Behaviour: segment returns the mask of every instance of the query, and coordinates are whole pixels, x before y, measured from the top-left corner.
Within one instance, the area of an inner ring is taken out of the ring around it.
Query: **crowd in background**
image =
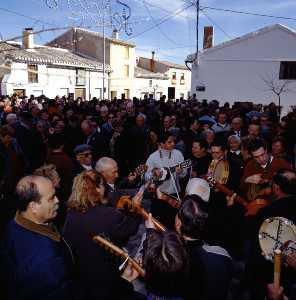
[[[174,150],[180,151],[182,160],[191,159],[192,167],[184,176],[180,176],[180,194],[183,199],[189,178],[205,176],[215,155],[223,155],[231,166],[227,186],[238,193],[242,191],[242,183],[247,164],[255,158],[254,153],[262,146],[272,157],[286,161],[285,170],[295,170],[296,110],[280,117],[279,108],[273,103],[265,106],[250,102],[226,103],[222,105],[216,100],[209,101],[196,99],[195,95],[189,99],[166,100],[163,96],[159,101],[149,98],[128,100],[124,99],[82,101],[63,97],[52,99],[44,97],[20,97],[14,96],[0,98],[0,172],[1,236],[9,222],[20,209],[18,202],[23,196],[21,189],[26,190],[30,180],[38,187],[43,185],[47,187],[48,182],[41,182],[39,177],[32,177],[28,182],[28,174],[49,178],[59,200],[59,207],[54,222],[75,250],[73,254],[84,268],[80,277],[89,279],[95,275],[101,280],[100,288],[95,289],[96,281],[93,277],[89,282],[80,278],[82,289],[89,292],[87,296],[77,291],[72,295],[81,299],[141,299],[142,294],[130,294],[131,287],[118,278],[112,262],[102,256],[94,273],[90,273],[97,255],[95,248],[88,247],[89,231],[94,233],[97,227],[120,246],[127,245],[130,236],[136,235],[140,222],[139,217],[129,213],[129,220],[120,214],[114,205],[108,206],[104,196],[107,188],[113,188],[114,182],[106,186],[109,176],[116,179],[116,186],[125,188],[138,187],[135,171],[140,165],[149,164],[153,156],[171,137]],[[239,290],[229,294],[230,279],[235,277],[230,269],[230,256],[245,265],[249,256],[245,252],[248,246],[242,233],[247,236],[251,233],[237,227],[246,226],[236,219],[244,217],[238,206],[230,211],[228,205],[231,200],[216,194],[214,208],[204,207],[203,195],[198,195],[196,200],[193,196],[184,202],[175,219],[176,211],[161,204],[151,212],[162,220],[171,231],[162,234],[153,231],[148,223],[147,238],[144,244],[143,264],[148,274],[146,279],[147,299],[225,299],[236,299],[248,284],[249,277],[254,271],[251,266],[239,283]],[[217,253],[211,248],[196,251],[200,244],[200,235],[204,236],[204,223],[206,218],[216,221],[207,225],[207,243],[222,246]],[[104,174],[104,165],[114,163],[115,175]],[[122,298],[109,295],[115,286],[123,293]],[[201,257],[212,264],[205,269],[201,262],[192,258]],[[294,190],[286,193],[295,197],[295,179],[292,174],[292,181],[287,184],[294,186]],[[225,293],[217,298],[217,294],[208,292],[216,287]],[[276,295],[270,287],[270,298],[283,297],[282,290]],[[68,299],[66,294],[61,298],[47,292],[48,299]],[[192,241],[186,252],[182,245],[183,239]],[[63,291],[72,288],[70,278],[65,286],[58,286]],[[195,224],[187,223],[197,210],[198,215]],[[25,224],[23,216],[16,214],[16,223]],[[219,270],[220,281],[215,282],[212,272]],[[259,143],[256,148],[250,146],[254,140],[264,141],[264,145]],[[161,267],[169,260],[172,270]],[[190,280],[184,275],[189,267],[191,274]],[[96,203],[100,204],[95,211],[89,211]],[[226,219],[230,226],[223,228]],[[167,277],[161,273],[172,272]],[[223,260],[217,258],[217,254],[223,256]],[[28,240],[34,241],[33,237],[27,236]],[[58,234],[52,238],[59,240]],[[218,203],[218,197],[224,198]],[[88,219],[82,217],[87,213]],[[59,270],[65,267],[58,265]]]

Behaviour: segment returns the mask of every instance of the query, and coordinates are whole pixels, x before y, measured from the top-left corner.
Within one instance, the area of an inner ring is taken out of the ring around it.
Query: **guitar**
[[[127,208],[129,211],[134,212],[140,214],[146,221],[149,217],[149,214],[141,206],[133,204],[129,196],[122,196],[118,201],[116,204],[116,208],[123,209],[123,208]],[[152,221],[156,228],[157,229],[160,231],[166,231],[166,229],[159,221],[154,218],[152,218]]]
[[[124,263],[121,265],[119,269],[122,270],[125,265],[126,262],[129,261],[132,267],[144,278],[145,276],[145,272],[143,268],[133,259],[130,256],[129,258],[129,254],[123,250],[106,239],[99,235],[93,237],[93,241],[97,243],[107,250],[108,251],[116,255],[125,259]]]
[[[152,172],[154,178],[154,182],[157,182],[158,184],[164,181],[169,179],[171,175],[171,173],[175,172],[176,168],[179,167],[182,169],[187,169],[192,167],[192,161],[189,159],[171,167],[167,167],[155,168]],[[155,169],[161,170],[160,171],[161,176],[156,176],[155,171]]]
[[[248,202],[244,199],[238,195],[236,195],[234,199],[237,203],[243,206],[246,210],[245,216],[251,216],[256,215],[259,210],[269,204],[268,203],[265,199],[256,199],[250,202]],[[210,187],[214,187],[216,188],[223,193],[228,196],[231,197],[236,193],[224,185],[217,182],[216,181],[213,177],[209,176],[203,176],[204,179],[209,183]]]

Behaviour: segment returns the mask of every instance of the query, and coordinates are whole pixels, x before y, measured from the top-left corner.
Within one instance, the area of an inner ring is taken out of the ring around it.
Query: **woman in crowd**
[[[104,197],[105,191],[104,181],[101,175],[93,170],[83,172],[75,177],[71,195],[68,202],[69,209],[67,215],[64,228],[64,235],[74,252],[79,272],[79,281],[86,299],[114,300],[121,299],[134,299],[133,288],[129,283],[120,277],[117,261],[111,258],[106,251],[94,243],[92,239],[95,235],[103,234],[116,244],[122,246],[127,242],[128,238],[136,232],[139,222],[139,217],[130,213],[108,206],[108,200]]]

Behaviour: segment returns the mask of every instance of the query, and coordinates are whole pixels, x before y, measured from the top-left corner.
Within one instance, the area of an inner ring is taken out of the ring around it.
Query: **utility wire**
[[[57,26],[57,24],[52,23],[44,21],[40,19],[35,18],[30,16],[25,15],[21,13],[15,12],[17,11],[12,11],[12,10],[1,7],[0,6],[0,10],[3,11],[19,16],[30,19],[34,21],[42,23],[46,25],[55,26]]]
[[[201,9],[207,9],[211,10],[220,11],[229,12],[239,14],[249,15],[263,17],[273,18],[280,19],[291,20],[296,21],[296,18],[290,17],[278,16],[265,14],[255,13],[247,11],[241,11],[229,9],[225,9],[221,8],[206,6],[201,6]]]
[[[152,14],[148,6],[147,5],[145,0],[143,0],[143,4],[151,19],[155,25],[158,29],[161,34],[170,42],[175,45],[181,45],[177,43],[165,33],[157,22],[153,15]]]
[[[126,40],[128,40],[133,39],[153,29],[159,25],[160,25],[166,22],[172,18],[178,15],[189,8],[193,6],[193,4],[191,4],[187,6],[180,9],[179,9],[170,15],[168,15],[154,25],[139,33],[134,35],[131,37]]]
[[[233,39],[233,37],[227,33],[224,29],[207,14],[205,13],[203,9],[200,10],[205,17],[214,25],[224,33],[228,38]]]

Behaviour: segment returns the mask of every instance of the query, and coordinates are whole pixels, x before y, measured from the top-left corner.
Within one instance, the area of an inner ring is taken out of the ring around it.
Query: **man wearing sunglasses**
[[[74,149],[74,153],[76,158],[76,162],[75,162],[72,174],[73,174],[73,178],[82,172],[86,170],[90,170],[93,169],[92,162],[92,155],[91,148],[89,145],[85,144],[80,144],[82,145],[77,145]]]

